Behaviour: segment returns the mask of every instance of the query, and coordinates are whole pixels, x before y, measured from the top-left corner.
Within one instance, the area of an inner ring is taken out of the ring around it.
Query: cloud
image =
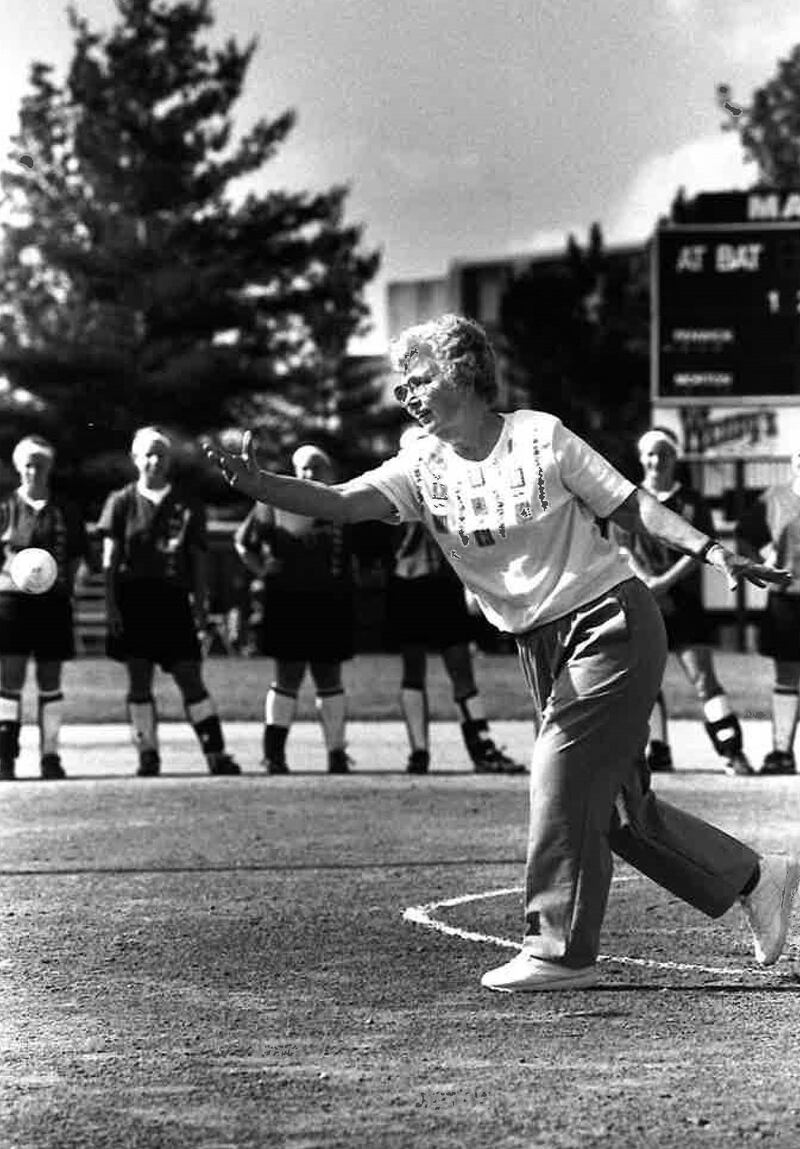
[[[587,230],[586,222],[578,224],[566,224],[562,226],[539,229],[517,241],[509,244],[509,251],[516,256],[524,252],[526,257],[531,254],[547,254],[560,253],[565,250],[569,235],[573,234],[582,242],[586,237]]]
[[[740,0],[740,2],[728,4],[724,11],[724,17],[713,29],[712,36],[718,45],[721,53],[730,63],[750,66],[767,64],[771,65],[779,58],[787,57],[800,40],[800,12],[793,1],[783,13],[770,12],[767,17],[762,0],[755,4],[750,0]]]
[[[698,11],[698,0],[665,0],[665,7],[670,14],[682,17],[694,14]]]
[[[747,189],[756,179],[756,167],[745,163],[741,146],[735,132],[697,138],[668,153],[652,156],[640,166],[617,205],[608,216],[604,228],[605,238],[612,243],[637,242],[652,234],[659,216],[667,213],[676,192],[683,186],[689,196],[705,191]]]
[[[449,153],[440,149],[435,151],[418,147],[386,148],[383,152],[383,158],[394,179],[402,180],[406,185],[424,187],[434,183],[440,188],[442,184],[459,186],[479,180],[482,161],[478,152]]]
[[[733,69],[732,82],[736,89],[736,72],[742,72],[745,84],[749,84],[766,67],[772,67],[778,58],[785,58],[800,40],[800,10],[795,0],[723,0],[661,0],[661,15],[675,34],[691,36],[696,45],[703,43],[719,69],[729,66]]]
[[[582,228],[566,227],[542,229],[534,233],[525,246],[532,252],[544,252],[562,249],[566,245],[567,238],[570,233],[583,230]]]

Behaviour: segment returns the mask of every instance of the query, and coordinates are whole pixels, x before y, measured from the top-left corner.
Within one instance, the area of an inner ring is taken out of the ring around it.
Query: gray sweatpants
[[[612,876],[612,850],[660,885],[713,918],[729,909],[753,874],[759,856],[747,846],[705,822],[662,801],[651,790],[644,760],[650,714],[660,687],[666,658],[666,640],[661,613],[652,595],[640,580],[632,578],[567,616],[517,637],[521,663],[537,709],[538,732],[530,769],[530,828],[525,883],[525,938],[536,955],[577,968],[595,962]]]

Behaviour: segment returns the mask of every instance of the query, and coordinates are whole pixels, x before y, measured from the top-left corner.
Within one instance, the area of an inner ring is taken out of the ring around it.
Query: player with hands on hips
[[[352,542],[348,526],[310,517],[300,516],[257,502],[235,533],[234,542],[237,553],[249,570],[263,580],[263,613],[255,635],[257,653],[275,659],[275,678],[268,688],[264,702],[263,767],[269,775],[287,774],[286,744],[296,711],[298,693],[308,668],[316,688],[316,703],[326,748],[329,774],[346,774],[352,764],[346,749],[346,709],[341,665],[354,654],[353,563]],[[294,475],[326,485],[334,481],[334,465],[326,452],[312,444],[301,444],[292,455]]]
[[[740,902],[752,933],[756,960],[764,966],[776,961],[784,947],[800,872],[800,861],[789,855],[763,855],[695,816],[667,804],[651,789],[645,758],[650,714],[661,686],[667,650],[662,615],[651,592],[631,571],[617,544],[602,535],[597,519],[609,519],[629,531],[648,533],[720,571],[732,585],[743,578],[757,585],[785,584],[790,574],[734,553],[661,504],[650,492],[636,487],[556,417],[538,410],[498,413],[495,356],[483,328],[467,318],[449,315],[405,331],[392,345],[396,399],[426,432],[417,445],[351,481],[331,487],[258,470],[246,436],[240,455],[208,444],[207,455],[239,490],[277,507],[338,522],[422,522],[492,624],[514,636],[539,723],[530,766],[529,830],[524,893],[524,940],[518,956],[482,977],[484,987],[505,992],[581,988],[595,983],[601,930],[611,883],[612,851],[672,893],[715,919]]]
[[[741,726],[716,672],[710,645],[710,624],[702,599],[702,567],[694,558],[650,535],[630,533],[612,523],[610,529],[615,540],[628,556],[633,572],[644,581],[656,598],[664,619],[669,651],[674,652],[683,670],[695,689],[703,708],[706,731],[717,754],[723,759],[725,771],[732,775],[752,775],[753,771],[744,752]],[[642,485],[664,506],[691,522],[698,530],[710,535],[713,529],[711,512],[701,495],[678,480],[677,472],[680,450],[677,438],[667,429],[653,428],[640,437],[638,447],[643,473]],[[651,771],[668,771],[674,768],[669,744],[666,700],[661,690],[651,717],[647,762]]]
[[[104,538],[103,560],[106,588],[108,657],[125,664],[129,682],[127,704],[133,739],[139,753],[139,776],[158,776],[161,766],[156,705],[153,695],[153,678],[156,664],[172,676],[180,692],[186,716],[195,731],[211,775],[239,775],[239,767],[225,749],[224,738],[216,708],[203,680],[201,637],[206,633],[207,611],[206,553],[207,541],[205,511],[201,504],[173,486],[170,474],[172,443],[168,435],[156,427],[143,427],[134,434],[130,454],[139,478],[108,496],[97,525]]]

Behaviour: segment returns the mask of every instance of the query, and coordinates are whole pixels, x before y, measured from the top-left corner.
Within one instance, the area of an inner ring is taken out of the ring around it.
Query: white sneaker
[[[796,857],[779,855],[768,855],[759,859],[761,874],[759,882],[751,893],[741,900],[746,920],[753,936],[756,961],[763,966],[771,965],[779,958],[785,943],[794,900],[800,880],[800,862]]]
[[[481,979],[481,986],[501,992],[528,992],[566,990],[591,986],[598,979],[595,965],[579,968],[571,968],[559,963],[538,958],[523,947],[520,953],[503,965],[487,972]]]

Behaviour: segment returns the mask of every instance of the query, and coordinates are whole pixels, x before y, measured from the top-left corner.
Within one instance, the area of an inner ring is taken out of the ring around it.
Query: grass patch
[[[75,723],[125,722],[126,675],[123,666],[101,658],[79,658],[65,667],[65,721]],[[212,657],[205,663],[205,680],[224,720],[262,720],[264,694],[273,676],[272,659]],[[396,655],[364,654],[345,665],[349,716],[355,720],[399,719],[400,660]],[[771,661],[758,655],[721,651],[716,654],[717,674],[742,718],[768,718],[772,680]],[[477,654],[476,677],[490,717],[498,719],[530,719],[531,706],[515,655]],[[672,717],[702,717],[698,699],[674,658],[669,659],[664,688]],[[449,680],[438,657],[430,657],[428,680],[431,716],[436,720],[456,717]],[[157,671],[155,689],[160,715],[167,720],[183,719],[179,696],[171,678]],[[315,718],[314,691],[307,675],[299,698],[298,718]],[[26,719],[34,720],[35,694],[30,673],[25,702]]]

